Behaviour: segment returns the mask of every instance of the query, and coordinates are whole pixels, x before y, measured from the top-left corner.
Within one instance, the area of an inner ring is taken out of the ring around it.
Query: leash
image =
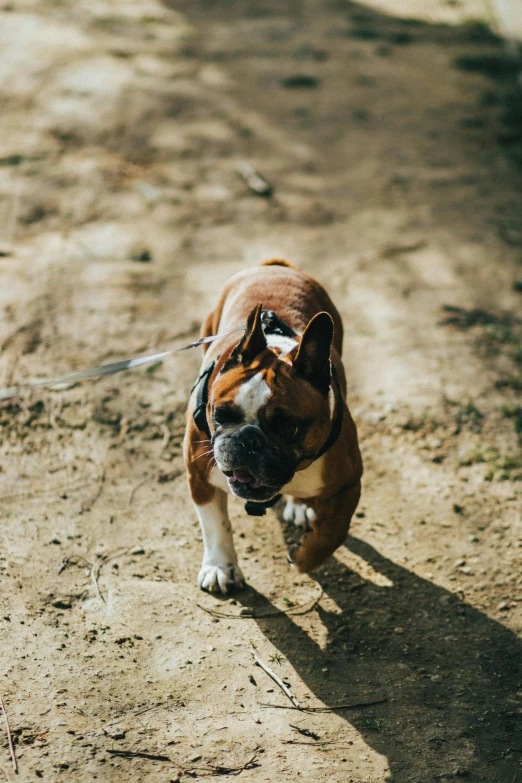
[[[0,401],[21,395],[25,390],[51,388],[59,385],[75,383],[87,380],[91,380],[110,375],[129,369],[133,369],[148,364],[161,361],[172,354],[210,343],[234,333],[244,331],[245,325],[225,333],[204,337],[183,346],[130,358],[83,370],[77,371],[48,378],[24,382],[9,388],[0,389]]]

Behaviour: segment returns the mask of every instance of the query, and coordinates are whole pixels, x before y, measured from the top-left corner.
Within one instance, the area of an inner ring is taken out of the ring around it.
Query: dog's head
[[[320,312],[312,318],[300,338],[266,337],[261,324],[261,304],[250,313],[244,335],[224,364],[211,387],[207,411],[217,466],[227,477],[231,491],[243,499],[260,502],[270,500],[290,481],[298,467],[319,452],[329,435],[331,419],[329,392],[331,381],[331,348],[333,337],[333,320],[327,312]]]

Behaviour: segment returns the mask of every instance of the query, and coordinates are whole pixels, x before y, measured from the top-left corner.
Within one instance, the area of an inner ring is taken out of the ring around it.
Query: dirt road
[[[181,454],[185,401],[200,362],[197,353],[177,355],[159,366],[84,386],[38,394],[0,406],[0,693],[6,704],[22,781],[176,781],[231,774],[250,781],[320,781],[326,783],[429,783],[454,779],[498,783],[522,781],[522,646],[521,407],[520,294],[513,285],[522,276],[521,175],[497,140],[502,131],[497,82],[465,65],[502,56],[502,47],[481,28],[405,20],[346,2],[172,0],[170,7],[148,0],[80,3],[15,0],[3,5],[0,56],[0,385],[74,369],[191,339],[229,274],[274,255],[287,257],[326,284],[345,320],[349,400],[359,427],[366,470],[361,505],[346,546],[310,579],[289,571],[280,508],[261,519],[245,517],[240,503],[231,503],[240,561],[250,586],[231,600],[200,594],[195,583],[203,545],[185,486]],[[252,659],[251,645],[305,706],[359,705],[327,712],[298,712]],[[235,170],[246,159],[275,187],[270,200],[252,195]],[[0,730],[0,778],[14,779],[3,724]]]

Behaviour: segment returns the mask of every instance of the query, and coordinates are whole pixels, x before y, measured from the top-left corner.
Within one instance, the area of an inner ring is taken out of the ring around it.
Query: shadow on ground
[[[430,783],[441,779],[466,778],[492,783],[512,783],[518,779],[522,749],[522,720],[513,697],[522,686],[522,646],[514,634],[455,596],[386,559],[370,545],[350,536],[345,546],[393,584],[382,588],[359,577],[333,558],[316,578],[326,595],[335,601],[342,613],[318,610],[329,637],[323,650],[288,616],[256,621],[265,635],[285,656],[314,695],[324,704],[355,703],[387,696],[387,703],[338,713],[361,733],[366,743],[388,759],[392,780],[402,783]],[[262,613],[273,606],[267,599],[251,590],[238,600]]]

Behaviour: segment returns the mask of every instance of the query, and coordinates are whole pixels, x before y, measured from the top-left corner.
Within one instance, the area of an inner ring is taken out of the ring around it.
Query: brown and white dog
[[[343,333],[341,317],[321,284],[286,261],[274,260],[237,274],[228,281],[215,309],[207,318],[202,329],[203,336],[229,332],[246,323],[244,334],[234,333],[212,343],[205,351],[201,374],[195,384],[189,406],[184,452],[190,491],[202,529],[204,554],[198,582],[203,590],[227,593],[231,588],[244,586],[244,577],[238,565],[227,508],[227,492],[245,500],[247,513],[261,515],[283,495],[289,496],[283,518],[309,529],[289,558],[300,572],[311,572],[343,543],[360,496],[362,465],[355,426],[345,402],[346,382],[341,360]]]

